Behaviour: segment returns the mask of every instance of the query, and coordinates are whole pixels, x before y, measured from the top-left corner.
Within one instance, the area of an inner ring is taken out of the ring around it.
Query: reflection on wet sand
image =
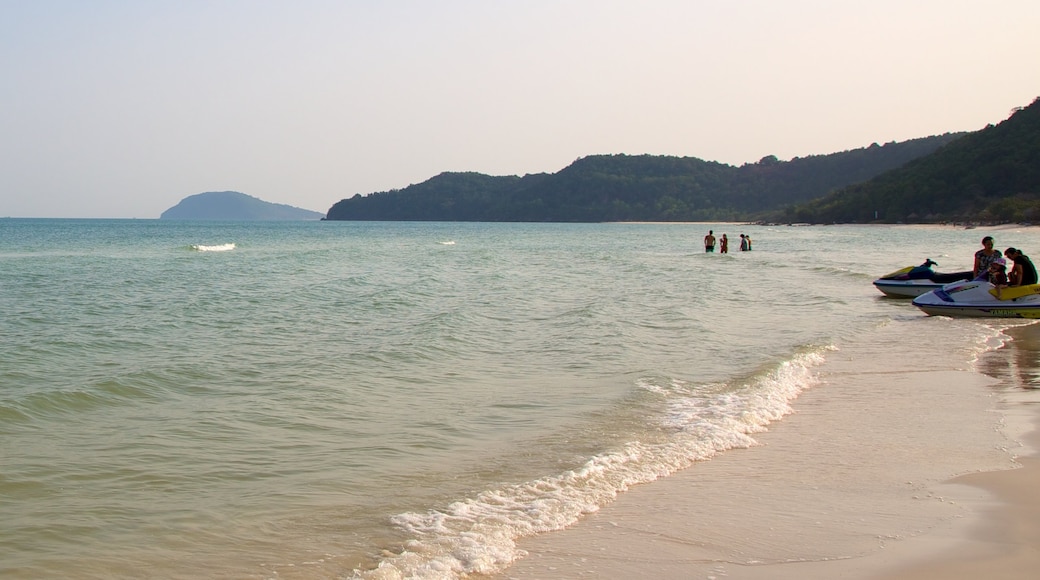
[[[1030,324],[1007,330],[1006,333],[1013,338],[1002,347],[981,357],[977,366],[978,371],[1000,380],[1002,389],[1040,389],[1040,324]]]

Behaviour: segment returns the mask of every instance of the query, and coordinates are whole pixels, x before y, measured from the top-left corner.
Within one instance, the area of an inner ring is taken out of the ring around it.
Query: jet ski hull
[[[910,266],[883,276],[873,282],[876,288],[887,296],[895,298],[910,298],[917,297],[948,284],[970,280],[974,276],[971,271],[944,273],[938,273],[930,268],[935,263],[929,259],[920,266]]]
[[[887,296],[894,298],[913,298],[924,294],[936,289],[942,288],[945,284],[933,282],[929,280],[893,280],[877,279],[873,283],[877,289]]]
[[[913,304],[927,314],[935,316],[966,317],[1010,318],[1040,319],[1040,284],[1017,287],[1002,288],[998,299],[996,287],[985,281],[972,281],[958,284],[953,284],[927,293],[913,299]]]

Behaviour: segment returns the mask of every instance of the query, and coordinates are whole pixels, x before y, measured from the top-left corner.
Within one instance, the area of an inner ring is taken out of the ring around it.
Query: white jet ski
[[[931,267],[939,264],[927,258],[924,263],[919,266],[910,266],[883,276],[872,283],[888,297],[903,298],[911,298],[916,297],[951,283],[970,280],[974,274],[970,271],[947,273],[937,273]]]
[[[974,280],[966,282],[951,284],[914,298],[912,303],[929,315],[939,315],[955,317],[983,317],[1040,319],[1040,284],[996,288],[986,280]]]

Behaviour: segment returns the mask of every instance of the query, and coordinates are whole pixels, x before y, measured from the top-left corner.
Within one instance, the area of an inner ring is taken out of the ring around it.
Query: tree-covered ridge
[[[867,179],[932,152],[963,134],[947,134],[931,137],[785,161],[769,156],[756,163],[739,167],[688,157],[640,155],[600,155],[581,158],[557,173],[499,177],[473,173],[443,173],[424,182],[401,189],[344,199],[331,207],[326,219],[334,220],[533,221],[578,222],[643,221],[747,220],[768,211],[817,198],[835,189]]]
[[[918,159],[866,182],[850,186],[817,200],[789,209],[775,218],[779,220],[816,223],[911,222],[917,223],[954,222],[1032,222],[1040,219],[1040,97],[1027,107],[1016,109],[1008,119],[946,145],[931,155]]]

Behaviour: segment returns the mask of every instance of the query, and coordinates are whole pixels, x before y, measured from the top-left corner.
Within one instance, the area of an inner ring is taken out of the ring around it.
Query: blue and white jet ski
[[[986,280],[975,280],[966,282],[951,284],[914,298],[912,303],[927,314],[957,317],[1021,318],[1034,319],[1040,318],[1040,284],[997,288]]]
[[[930,259],[926,259],[924,263],[919,266],[910,266],[883,276],[872,283],[888,297],[903,298],[911,298],[916,297],[951,283],[970,280],[974,274],[970,271],[947,273],[936,273],[931,266],[939,265]]]

